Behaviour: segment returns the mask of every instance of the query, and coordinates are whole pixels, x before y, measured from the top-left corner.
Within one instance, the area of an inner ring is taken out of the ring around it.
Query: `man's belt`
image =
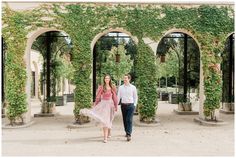
[[[121,103],[121,105],[130,105],[135,103]]]

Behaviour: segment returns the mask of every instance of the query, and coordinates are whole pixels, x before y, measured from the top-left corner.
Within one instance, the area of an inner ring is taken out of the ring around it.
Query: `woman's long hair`
[[[107,89],[106,90],[106,85],[105,78],[108,76],[110,78],[109,85],[112,90],[116,87],[112,84],[111,80],[111,76],[107,74],[107,75],[104,76],[103,83],[103,89],[104,93]]]

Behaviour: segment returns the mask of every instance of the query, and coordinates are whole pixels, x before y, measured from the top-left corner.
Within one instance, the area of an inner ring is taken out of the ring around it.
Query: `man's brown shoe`
[[[131,136],[128,135],[127,137],[127,141],[131,141]]]

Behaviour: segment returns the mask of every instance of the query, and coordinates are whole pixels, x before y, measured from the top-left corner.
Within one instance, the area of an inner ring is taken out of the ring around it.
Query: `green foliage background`
[[[223,6],[203,5],[191,7],[164,5],[138,5],[86,4],[70,4],[56,3],[54,4],[44,5],[33,10],[25,11],[14,11],[7,7],[3,9],[2,19],[3,21],[3,37],[7,45],[6,62],[6,99],[9,103],[8,110],[8,118],[14,118],[21,115],[27,111],[27,107],[25,87],[26,83],[26,65],[23,59],[25,51],[27,38],[27,34],[42,27],[47,28],[54,28],[62,30],[68,34],[73,41],[72,62],[75,70],[74,78],[76,86],[75,93],[75,105],[74,112],[76,121],[79,119],[79,111],[81,108],[90,107],[92,103],[91,84],[92,63],[91,42],[96,35],[108,29],[117,27],[122,28],[138,38],[137,52],[137,63],[136,67],[137,73],[137,84],[139,96],[139,102],[140,116],[141,120],[151,121],[155,118],[157,97],[156,92],[156,76],[155,55],[143,41],[142,37],[148,37],[158,42],[164,35],[168,31],[172,29],[183,29],[190,33],[197,41],[199,45],[201,54],[201,59],[203,64],[205,92],[206,99],[204,105],[205,115],[207,116],[214,111],[214,109],[219,108],[221,97],[221,71],[216,71],[211,67],[221,62],[219,54],[222,52],[226,38],[234,31],[234,11],[231,6]],[[50,17],[52,20],[43,17]]]

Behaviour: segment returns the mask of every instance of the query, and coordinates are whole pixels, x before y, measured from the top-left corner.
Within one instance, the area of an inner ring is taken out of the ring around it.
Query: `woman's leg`
[[[107,127],[103,127],[104,140],[105,144],[107,142],[108,132],[108,128]]]
[[[111,136],[111,128],[108,128],[108,138],[112,137]]]

